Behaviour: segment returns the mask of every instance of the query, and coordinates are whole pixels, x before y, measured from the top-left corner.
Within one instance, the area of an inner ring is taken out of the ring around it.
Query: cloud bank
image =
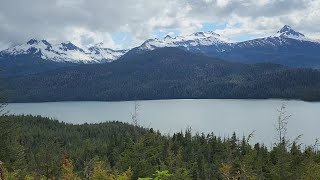
[[[289,24],[296,29],[314,38],[320,38],[320,0],[163,0],[159,1],[143,0],[28,0],[5,0],[1,2],[0,11],[0,49],[16,44],[22,43],[32,38],[46,39],[50,41],[57,42],[67,40],[71,41],[80,46],[88,46],[103,41],[107,47],[114,48],[129,48],[138,45],[147,39],[157,35],[155,32],[165,32],[177,34],[188,34],[203,29],[204,24],[223,24],[223,26],[213,30],[218,33],[228,37],[235,38],[240,37],[244,38],[257,37],[268,35],[274,33],[285,24]]]

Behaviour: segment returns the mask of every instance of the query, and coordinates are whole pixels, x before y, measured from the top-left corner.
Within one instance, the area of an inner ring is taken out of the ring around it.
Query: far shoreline
[[[117,102],[122,102],[149,101],[163,101],[182,100],[230,100],[249,101],[259,101],[263,100],[268,101],[276,100],[283,101],[296,101],[312,103],[320,103],[320,100],[307,100],[295,98],[175,98],[173,99],[147,99],[127,100],[67,100],[47,101],[15,101],[9,102],[11,101],[6,102],[2,102],[2,103],[11,104],[33,103],[61,103],[80,102],[104,102],[108,103]]]

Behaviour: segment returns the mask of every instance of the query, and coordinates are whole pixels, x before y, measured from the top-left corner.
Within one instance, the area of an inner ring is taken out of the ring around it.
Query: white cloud
[[[68,28],[66,31],[68,35],[69,33],[68,40],[80,46],[81,47],[86,47],[94,45],[98,43],[103,42],[106,47],[120,48],[120,46],[116,44],[113,40],[111,36],[108,32],[97,32],[91,31],[87,29],[83,28],[71,27],[73,28]]]
[[[12,45],[8,43],[4,43],[0,41],[0,51],[1,51],[10,47]]]
[[[0,44],[2,47],[12,44],[22,43],[33,37],[38,38],[59,41],[69,40],[78,45],[84,46],[104,41],[104,43],[112,48],[124,48],[140,44],[145,40],[152,37],[154,30],[169,29],[182,34],[188,34],[201,29],[203,23],[226,23],[227,27],[216,31],[226,36],[236,36],[248,34],[256,36],[270,35],[275,32],[285,24],[291,25],[298,30],[313,37],[319,37],[320,25],[320,1],[316,0],[163,0],[159,1],[141,0],[56,0],[49,1],[40,0],[8,0],[1,3],[0,10]],[[125,32],[130,34],[132,42],[121,44],[114,41],[112,37],[118,32]]]
[[[216,2],[218,7],[223,8],[227,6],[230,2],[230,0],[217,0]],[[206,1],[209,2],[211,1]]]

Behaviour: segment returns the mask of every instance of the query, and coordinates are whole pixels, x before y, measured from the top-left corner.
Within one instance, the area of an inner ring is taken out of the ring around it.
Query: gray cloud
[[[159,29],[175,29],[182,33],[188,33],[200,29],[203,22],[222,23],[227,23],[227,28],[218,31],[230,36],[251,32],[269,33],[277,29],[284,24],[292,24],[296,27],[312,34],[317,34],[320,29],[319,23],[320,13],[319,14],[320,5],[317,1],[309,0],[163,0],[159,1],[143,0],[30,0],[5,0],[0,7],[0,48],[13,44],[21,43],[33,37],[57,41],[70,40],[80,45],[87,45],[102,41],[111,47],[115,47],[124,48],[112,40],[112,35],[117,32],[127,32],[131,34],[133,41],[131,46],[140,43],[144,40],[151,37],[153,31]],[[318,24],[318,26],[313,26],[313,24]]]
[[[201,12],[213,11],[216,15],[220,16],[225,17],[232,13],[242,16],[258,17],[261,16],[268,17],[272,17],[282,15],[286,15],[294,11],[304,9],[309,6],[308,1],[300,0],[249,0],[245,1],[241,0],[219,0],[222,2],[229,2],[222,6],[218,4],[220,4],[218,0],[214,0],[212,1],[191,1],[191,3],[196,10],[202,14]]]

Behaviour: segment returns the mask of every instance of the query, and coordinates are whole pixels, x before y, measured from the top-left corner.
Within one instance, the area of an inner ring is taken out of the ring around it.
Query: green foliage
[[[144,178],[138,178],[138,180],[171,180],[173,175],[169,173],[169,171],[168,170],[162,171],[158,171],[158,169],[154,175],[153,173],[153,178],[148,177]]]
[[[62,175],[64,180],[78,180],[81,178],[77,177],[77,176],[74,172],[74,168],[72,160],[71,160],[66,157],[64,159],[63,166]]]
[[[130,167],[128,170],[122,173],[120,173],[116,171],[114,175],[113,173],[110,178],[110,180],[130,180],[132,176],[133,173]]]
[[[108,179],[113,180],[150,179],[156,180],[165,179],[175,180],[230,179],[320,179],[320,155],[313,146],[301,149],[300,145],[293,143],[289,146],[283,146],[283,143],[276,143],[272,149],[268,150],[265,146],[258,143],[253,146],[249,144],[249,137],[239,138],[235,133],[229,138],[223,139],[212,134],[192,134],[190,129],[170,135],[164,136],[150,129],[145,129],[124,123],[116,122],[76,125],[67,124],[37,116],[0,116],[0,121],[15,125],[14,131],[8,127],[2,126],[2,130],[7,130],[9,141],[3,142],[4,148],[10,150],[7,154],[13,154],[9,158],[2,155],[7,179],[67,179],[71,180],[82,179]],[[16,152],[20,152],[23,156],[16,156]]]
[[[137,132],[139,137],[147,131],[139,127],[134,127],[128,124],[117,122],[102,123],[90,125],[86,124],[82,125],[72,125],[58,122],[47,118],[28,116],[10,116],[0,116],[0,128],[2,135],[0,150],[0,157],[9,171],[13,171],[20,168],[20,177],[23,177],[31,172],[35,172],[37,178],[43,175],[47,178],[61,177],[63,169],[63,158],[65,154],[69,154],[69,159],[74,161],[72,163],[74,172],[82,177],[88,177],[95,163],[94,159],[99,155],[99,160],[105,162],[107,166],[120,169],[120,158],[121,154],[127,147],[133,143],[132,136]]]
[[[25,148],[20,144],[19,143],[18,139],[18,135],[14,133],[18,126],[13,122],[7,119],[8,118],[2,118],[5,116],[0,116],[0,161],[4,162],[5,164],[4,165],[9,171],[13,172],[8,178],[17,176],[18,175],[24,175],[19,171],[15,171],[15,169],[24,169],[25,165],[26,165],[25,156]]]
[[[172,175],[173,174],[170,174],[168,170],[164,170],[166,171],[156,171],[155,175],[154,173],[154,178],[152,179],[157,180],[167,180],[171,179]]]
[[[174,174],[171,177],[170,176],[171,180],[191,180],[192,178],[189,171],[187,169],[183,168],[179,168],[175,170]]]
[[[116,171],[108,171],[104,163],[104,162],[99,161],[97,162],[96,162],[94,167],[93,170],[92,174],[90,175],[90,179],[95,180],[130,180],[132,176],[132,172],[130,168],[126,171],[122,173],[119,173],[119,172],[115,170]]]
[[[93,172],[91,176],[91,179],[94,180],[104,180],[108,179],[108,176],[106,168],[104,163],[100,161],[99,162],[98,161],[94,167]]]

